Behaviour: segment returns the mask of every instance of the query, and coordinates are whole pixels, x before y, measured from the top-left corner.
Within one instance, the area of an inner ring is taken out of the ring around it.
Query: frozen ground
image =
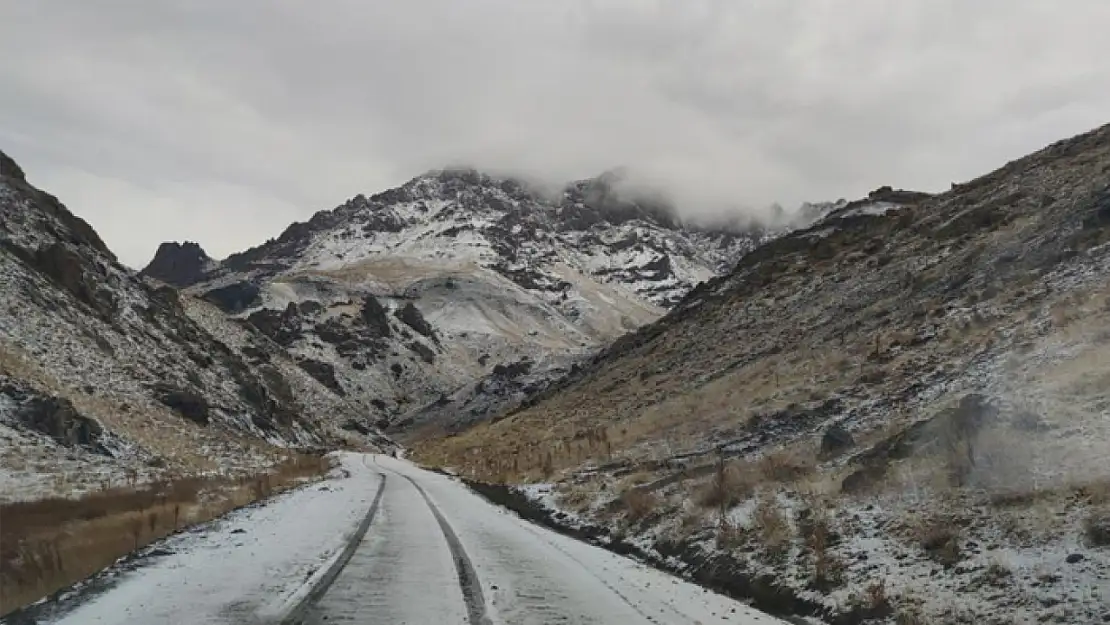
[[[636,562],[535,526],[479,497],[457,481],[384,456],[346,454],[342,465],[347,474],[287,495],[263,507],[242,511],[200,531],[173,538],[156,547],[162,555],[119,575],[108,589],[88,597],[64,615],[48,615],[37,622],[64,625],[126,624],[271,623],[279,621],[285,608],[305,593],[305,582],[333,558],[369,507],[383,479],[383,498],[368,532],[345,569],[305,616],[305,623],[473,623],[505,624],[720,623],[773,625],[781,622],[729,599]]]

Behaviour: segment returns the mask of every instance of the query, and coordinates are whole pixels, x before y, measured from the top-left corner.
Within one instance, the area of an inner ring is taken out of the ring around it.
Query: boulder
[[[848,449],[852,448],[855,444],[852,434],[842,426],[838,424],[834,424],[827,429],[823,435],[821,441],[820,452],[823,457],[830,457],[838,455]]]

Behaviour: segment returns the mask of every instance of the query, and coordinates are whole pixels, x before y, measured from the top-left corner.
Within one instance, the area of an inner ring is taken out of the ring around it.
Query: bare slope
[[[491,480],[560,480],[558,503],[651,540],[680,540],[734,558],[751,576],[769,572],[779,584],[827,603],[831,613],[881,592],[906,617],[919,613],[953,622],[1095,621],[1102,618],[1110,571],[1107,451],[1110,447],[1110,333],[1110,246],[1110,126],[1058,143],[933,198],[881,189],[868,200],[843,207],[808,229],[793,232],[747,254],[732,273],[697,288],[661,320],[618,340],[581,372],[504,419],[421,445],[420,458]],[[884,578],[886,587],[864,590]]]
[[[214,471],[245,474],[274,463],[287,449],[326,446],[351,435],[342,427],[352,420],[359,421],[360,441],[387,444],[358,411],[339,405],[327,390],[296,366],[281,349],[254,329],[206,311],[204,306],[170,288],[150,286],[118,263],[90,226],[67,210],[56,198],[31,186],[10,158],[0,153],[0,438],[0,499],[32,498],[53,492],[64,494],[163,476]]]

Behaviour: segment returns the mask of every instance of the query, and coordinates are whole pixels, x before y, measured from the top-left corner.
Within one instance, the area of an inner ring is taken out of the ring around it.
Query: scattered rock
[[[1078,553],[1072,553],[1067,556],[1065,561],[1069,564],[1075,564],[1081,562],[1085,559],[1085,555]]]

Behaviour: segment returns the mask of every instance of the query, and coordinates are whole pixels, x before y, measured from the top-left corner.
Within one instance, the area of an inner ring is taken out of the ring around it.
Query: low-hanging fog
[[[695,216],[862,195],[881,184],[935,191],[984,172],[1045,144],[1110,120],[1110,40],[1103,35],[1110,8],[1104,0],[1072,0],[1064,5],[1033,0],[879,0],[782,2],[777,0],[471,0],[332,0],[320,4],[293,0],[70,1],[8,2],[0,8],[0,146],[22,164],[32,182],[60,196],[75,212],[89,219],[125,263],[141,267],[164,239],[193,239],[220,258],[273,236],[288,224],[354,195],[382,190],[429,169],[458,163],[555,182],[591,176],[616,166],[674,198],[684,213]]]

